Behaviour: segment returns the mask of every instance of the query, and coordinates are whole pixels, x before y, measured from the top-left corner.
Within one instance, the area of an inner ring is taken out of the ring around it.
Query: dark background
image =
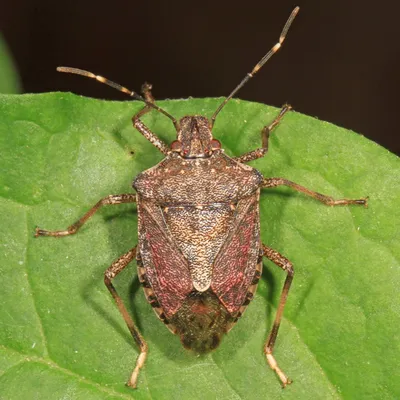
[[[296,3],[284,0],[277,1],[154,1],[74,2],[6,0],[1,6],[0,27],[15,59],[25,92],[69,91],[88,96],[111,99],[126,99],[125,95],[92,80],[55,72],[57,65],[78,67],[103,75],[134,90],[139,90],[142,83],[147,80],[153,84],[156,98],[214,97],[228,95],[244,76],[279,38],[280,31],[294,6],[299,5],[301,9],[282,48],[246,86],[236,97],[278,106],[288,101],[298,111],[336,124],[363,134],[394,152],[400,155],[400,142],[398,114],[400,79],[400,1],[390,1],[341,0],[335,1],[300,0]]]

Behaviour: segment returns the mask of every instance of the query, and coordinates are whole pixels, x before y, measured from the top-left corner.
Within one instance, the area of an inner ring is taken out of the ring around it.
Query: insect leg
[[[40,229],[36,226],[35,233],[35,237],[42,236],[53,236],[55,237],[71,235],[76,233],[79,229],[101,206],[106,205],[110,205],[126,203],[131,203],[136,202],[136,194],[120,194],[118,195],[110,195],[104,198],[99,201],[82,217],[77,221],[70,226],[66,230],[58,231],[49,231]]]
[[[164,154],[166,155],[170,152],[170,148],[167,144],[157,137],[157,135],[150,130],[140,119],[144,115],[152,110],[152,107],[147,105],[132,118],[132,121],[135,128],[147,139],[157,148]],[[141,91],[144,97],[147,102],[154,104],[155,100],[151,92],[152,84],[146,83],[142,85]],[[176,129],[178,130],[178,123],[174,118],[173,122]]]
[[[141,90],[141,92],[146,101],[154,104],[155,102],[155,100],[151,92],[152,88],[152,84],[147,82],[146,82],[142,85]]]
[[[135,115],[133,116],[132,121],[134,127],[148,140],[161,152],[166,155],[171,151],[168,145],[160,139],[159,139],[157,135],[150,130],[140,119],[140,117],[149,112],[150,108],[147,106],[140,111]]]
[[[283,185],[288,186],[313,198],[325,204],[330,206],[345,205],[353,205],[351,204],[368,206],[368,197],[363,198],[359,199],[340,199],[336,200],[329,196],[324,195],[317,192],[311,191],[311,190],[293,182],[282,178],[264,178],[263,182],[262,187],[266,188],[270,188]]]
[[[262,244],[263,255],[273,262],[287,273],[287,276],[282,291],[274,323],[271,331],[265,343],[264,350],[267,360],[271,368],[276,372],[282,383],[283,387],[284,387],[292,382],[279,367],[272,353],[280,325],[289,290],[294,276],[294,271],[292,263],[286,258],[276,251],[267,246]]]
[[[131,377],[127,383],[127,385],[133,388],[136,388],[136,384],[139,372],[139,371],[144,365],[147,356],[148,346],[129,314],[124,305],[122,300],[118,294],[111,281],[135,258],[136,254],[136,246],[130,250],[115,261],[112,264],[104,273],[104,282],[112,295],[118,307],[120,312],[123,317],[132,336],[141,351],[137,359],[135,367],[132,373]]]
[[[238,162],[245,163],[255,160],[264,156],[265,156],[268,150],[268,144],[269,136],[273,129],[278,125],[285,114],[293,108],[289,104],[284,104],[278,115],[271,124],[264,127],[261,132],[262,140],[262,147],[252,151],[246,153],[238,157],[233,158]]]

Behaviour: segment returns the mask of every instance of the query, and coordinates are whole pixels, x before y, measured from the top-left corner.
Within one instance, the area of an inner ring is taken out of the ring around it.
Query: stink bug
[[[166,325],[171,332],[179,336],[184,347],[198,353],[205,353],[217,348],[222,338],[236,323],[252,299],[261,276],[263,256],[267,258],[287,273],[272,331],[265,342],[264,351],[268,363],[277,374],[283,386],[292,383],[278,365],[273,355],[274,346],[294,272],[292,262],[260,241],[259,201],[260,189],[286,185],[329,206],[356,204],[367,206],[367,198],[352,200],[345,199],[337,200],[313,191],[283,178],[266,178],[245,163],[262,157],[267,153],[269,135],[291,108],[285,104],[273,122],[262,129],[262,147],[237,157],[227,157],[219,141],[212,136],[212,130],[217,116],[224,106],[282,45],[291,24],[299,10],[298,6],[293,11],[285,25],[278,41],[219,106],[210,119],[204,116],[185,116],[179,121],[155,104],[150,85],[146,84],[142,87],[142,96],[102,77],[79,69],[60,67],[59,71],[83,75],[107,84],[145,103],[145,107],[132,118],[134,127],[166,156],[160,163],[138,175],[132,183],[136,193],[107,196],[101,200],[81,218],[63,231],[49,231],[36,228],[36,236],[67,236],[75,233],[101,206],[133,202],[137,204],[139,241],[137,245],[117,259],[105,272],[104,279],[140,351],[128,385],[135,388],[139,372],[144,365],[148,351],[148,346],[126,309],[111,281],[135,258],[138,265],[138,275],[146,296],[157,315]],[[178,137],[169,146],[161,140],[141,121],[141,116],[152,110],[156,110],[172,120]]]

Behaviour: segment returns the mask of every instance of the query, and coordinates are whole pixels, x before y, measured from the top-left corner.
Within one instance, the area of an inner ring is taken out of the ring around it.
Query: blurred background
[[[282,28],[294,6],[299,5],[301,9],[290,31],[283,47],[240,92],[238,98],[279,106],[288,101],[298,111],[361,133],[395,153],[400,154],[399,115],[400,67],[400,1],[367,2],[359,0],[341,0],[331,1],[301,0],[296,3],[284,0],[276,1],[166,1],[64,2],[25,0],[3,1],[1,7],[0,28],[19,75],[19,83],[0,90],[29,92],[70,91],[87,96],[110,99],[128,100],[125,95],[92,80],[56,72],[55,67],[61,65],[82,68],[104,76],[137,91],[145,80],[153,84],[155,98],[217,97],[228,95],[244,76],[277,41]],[[9,68],[2,63],[0,74]]]

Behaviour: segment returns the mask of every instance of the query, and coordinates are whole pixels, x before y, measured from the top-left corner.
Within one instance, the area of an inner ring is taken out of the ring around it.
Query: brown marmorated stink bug
[[[367,206],[368,198],[335,200],[331,197],[315,192],[283,178],[264,178],[259,171],[245,164],[250,161],[263,157],[267,152],[269,134],[292,107],[284,105],[276,119],[262,130],[262,147],[234,158],[226,156],[219,141],[212,136],[212,130],[216,117],[224,106],[282,45],[289,28],[300,8],[296,7],[292,12],[282,31],[279,40],[223,102],[210,119],[204,116],[186,116],[178,121],[155,104],[150,85],[142,86],[143,97],[107,79],[79,69],[60,67],[59,71],[78,74],[96,79],[121,91],[146,104],[132,119],[134,127],[166,156],[159,164],[139,174],[132,184],[137,194],[110,195],[102,199],[81,218],[64,231],[49,231],[36,228],[36,236],[50,236],[59,237],[74,234],[101,206],[135,202],[137,206],[139,243],[111,264],[105,272],[104,280],[116,303],[140,351],[128,385],[135,389],[139,372],[144,365],[148,351],[148,346],[112,284],[112,280],[135,258],[138,265],[138,275],[148,301],[158,316],[172,333],[179,335],[184,347],[198,353],[205,353],[217,348],[222,338],[236,323],[252,299],[261,276],[263,256],[267,258],[287,273],[273,327],[264,345],[264,353],[271,368],[276,372],[284,387],[291,382],[278,365],[273,355],[273,350],[294,272],[292,262],[260,241],[259,198],[261,189],[285,185],[314,198],[329,206],[356,204]],[[171,119],[177,132],[177,138],[169,146],[157,137],[139,118],[154,109]]]

